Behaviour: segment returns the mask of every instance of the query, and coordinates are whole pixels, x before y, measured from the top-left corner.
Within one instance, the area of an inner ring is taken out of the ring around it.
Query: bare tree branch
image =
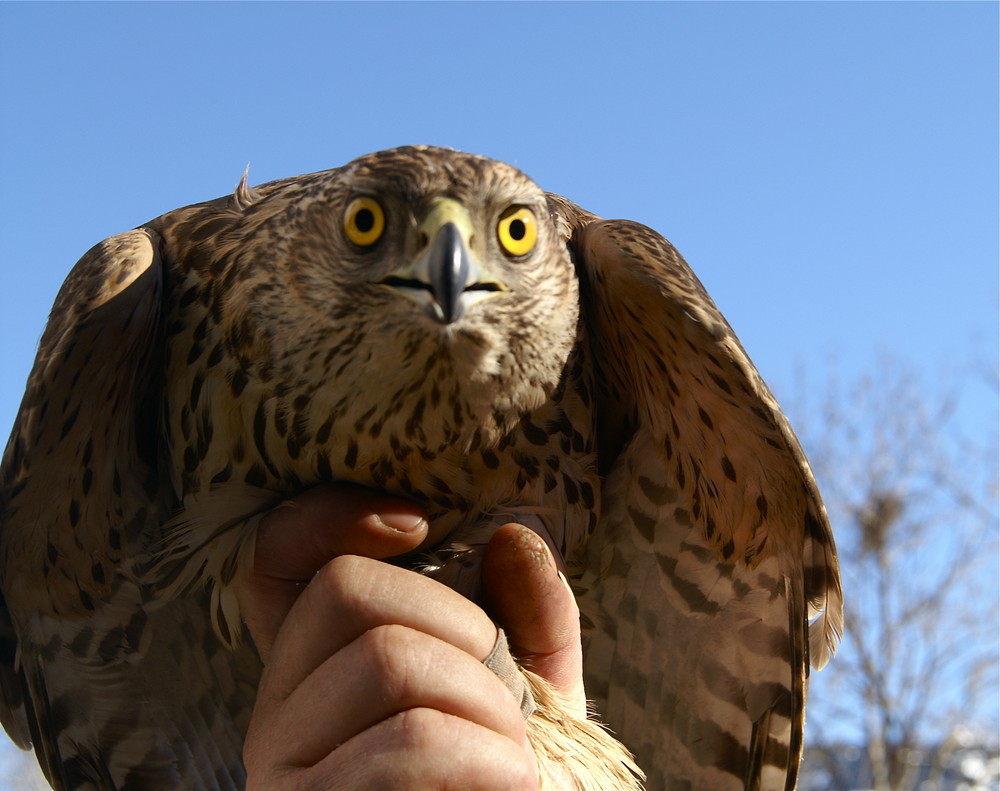
[[[840,550],[845,592],[845,640],[840,655],[811,682],[807,750],[801,789],[901,791],[959,787],[956,779],[972,733],[985,754],[997,755],[998,627],[998,541],[996,424],[964,432],[958,419],[960,380],[941,393],[924,383],[897,360],[885,359],[874,373],[847,382],[831,364],[822,387],[812,387],[804,374],[800,376],[800,398],[785,398],[825,495]]]

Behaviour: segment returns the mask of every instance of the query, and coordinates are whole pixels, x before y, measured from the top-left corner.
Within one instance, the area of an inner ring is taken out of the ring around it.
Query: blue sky
[[[998,5],[994,3],[535,3],[69,4],[0,2],[0,262],[6,286],[0,293],[0,432],[12,424],[47,311],[67,270],[93,243],[177,207],[230,192],[249,161],[251,183],[334,167],[366,152],[415,141],[452,146],[515,163],[542,185],[604,216],[639,220],[666,234],[689,260],[778,394],[791,389],[797,365],[821,377],[831,356],[846,374],[871,368],[883,352],[912,361],[930,386],[946,386],[983,361],[996,365],[998,321]],[[961,419],[970,428],[996,425],[996,390],[972,384],[962,392]]]

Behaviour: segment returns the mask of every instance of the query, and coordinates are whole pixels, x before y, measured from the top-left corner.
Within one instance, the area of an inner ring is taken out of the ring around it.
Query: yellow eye
[[[513,256],[521,256],[530,252],[535,245],[537,238],[537,224],[534,214],[527,208],[523,206],[512,206],[503,213],[498,221],[497,232],[499,242],[507,253]]]
[[[365,247],[372,245],[382,236],[385,222],[383,209],[377,201],[369,197],[358,197],[351,201],[345,213],[343,223],[344,231],[348,239],[358,246]]]

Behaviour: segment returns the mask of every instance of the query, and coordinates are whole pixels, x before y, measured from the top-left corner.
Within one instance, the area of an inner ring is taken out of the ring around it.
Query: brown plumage
[[[245,562],[260,513],[316,483],[348,480],[418,500],[431,512],[433,554],[413,561],[472,598],[478,594],[477,561],[494,528],[513,518],[538,530],[571,568],[584,617],[587,688],[601,717],[636,757],[650,788],[792,788],[797,773],[808,667],[824,665],[840,631],[841,595],[833,539],[813,477],[787,422],[729,327],[688,266],[664,238],[637,223],[600,220],[499,162],[443,149],[408,147],[366,156],[339,169],[275,182],[174,211],[96,246],[74,268],[56,301],[3,463],[0,576],[11,649],[0,667],[0,719],[18,744],[32,744],[56,788],[241,788],[240,748],[261,666],[243,631],[231,583]],[[540,764],[565,763],[587,789],[632,788],[627,759],[599,729],[567,719],[544,682],[531,678],[541,709],[528,721]]]

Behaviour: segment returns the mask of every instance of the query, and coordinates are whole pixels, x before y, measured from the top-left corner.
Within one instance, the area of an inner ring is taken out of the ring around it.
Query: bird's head
[[[438,148],[408,147],[367,155],[339,169],[261,187],[259,197],[245,209],[247,224],[261,242],[242,246],[240,268],[252,267],[255,273],[233,291],[230,302],[234,340],[254,343],[253,351],[242,355],[259,377],[297,382],[302,377],[321,383],[318,395],[360,419],[375,406],[374,420],[413,422],[412,405],[420,404],[419,423],[439,441],[467,427],[509,421],[540,404],[556,387],[576,336],[579,288],[565,241],[553,221],[545,193],[518,169],[486,158]]]

